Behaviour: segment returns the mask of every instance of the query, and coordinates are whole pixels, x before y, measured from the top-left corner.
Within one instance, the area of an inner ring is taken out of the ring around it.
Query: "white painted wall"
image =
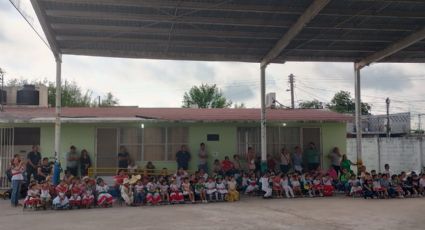
[[[375,169],[376,171],[384,170],[384,166],[387,162],[389,164],[392,172],[397,173],[404,171],[408,172],[413,170],[419,172],[425,164],[425,146],[424,141],[414,137],[404,138],[406,137],[394,138],[362,138],[362,155],[363,161],[368,171]],[[356,163],[356,140],[350,137],[347,141],[347,155],[350,160]]]

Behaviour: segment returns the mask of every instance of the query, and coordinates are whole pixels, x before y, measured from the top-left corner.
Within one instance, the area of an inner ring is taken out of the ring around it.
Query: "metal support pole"
[[[56,83],[55,112],[55,142],[54,142],[55,160],[54,175],[53,180],[54,184],[58,184],[59,183],[60,171],[60,163],[59,165],[60,157],[60,149],[61,127],[61,122],[60,118],[61,114],[61,70],[62,58],[61,54],[57,54],[59,55],[55,55],[56,63]]]
[[[356,64],[354,65],[355,79],[355,115],[356,135],[356,144],[357,162],[360,167],[363,164],[362,159],[362,134],[361,113],[361,86],[360,73],[360,69],[359,67],[358,69]]]
[[[267,170],[267,148],[266,129],[266,115],[265,94],[265,76],[266,66],[261,66],[261,171],[264,172]]]

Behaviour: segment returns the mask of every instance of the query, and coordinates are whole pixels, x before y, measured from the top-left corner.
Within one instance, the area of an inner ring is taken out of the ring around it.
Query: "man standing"
[[[181,148],[181,150],[176,153],[177,169],[183,168],[183,170],[188,170],[188,164],[191,158],[191,156],[187,149],[186,145],[182,145]]]
[[[35,180],[37,177],[37,169],[40,164],[41,158],[41,154],[37,145],[33,145],[32,147],[32,151],[27,154],[27,164],[26,168],[27,176],[27,182],[29,183],[31,180],[31,176],[33,176]]]
[[[310,142],[309,144],[309,148],[306,149],[304,153],[305,158],[306,157],[309,171],[317,170],[317,169],[320,164],[320,154],[315,145],[313,142]]]
[[[204,169],[204,172],[208,172],[208,166],[207,161],[208,155],[206,149],[205,143],[201,143],[200,145],[200,149],[198,155],[199,159],[198,170]]]
[[[76,147],[71,145],[70,150],[66,155],[67,167],[67,171],[69,171],[74,177],[78,176],[78,171],[79,155],[76,150]]]
[[[118,168],[123,169],[127,169],[129,164],[130,156],[128,152],[125,147],[126,146],[120,146],[119,152],[118,155]]]

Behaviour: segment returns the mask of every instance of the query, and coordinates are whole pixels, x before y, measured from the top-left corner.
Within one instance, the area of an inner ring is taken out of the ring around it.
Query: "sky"
[[[260,71],[258,63],[173,61],[137,59],[110,58],[63,55],[62,76],[63,80],[74,81],[85,90],[92,90],[95,95],[104,96],[107,92],[111,92],[119,99],[120,105],[147,107],[181,107],[183,94],[193,86],[204,83],[217,85],[226,97],[236,103],[244,103],[248,108],[260,106]],[[5,0],[0,0],[0,66],[6,73],[5,80],[15,78],[34,80],[46,79],[51,81],[55,81],[55,61],[51,52],[9,1]],[[295,100],[297,105],[301,101],[317,99],[328,103],[338,90],[348,90],[354,97],[354,78],[353,63],[330,63],[288,62],[284,64],[272,64],[268,66],[266,74],[266,92],[275,92],[278,101],[286,106],[290,106],[290,97],[288,77],[291,73],[295,75]],[[425,64],[374,64],[362,70],[362,101],[372,104],[372,114],[385,114],[385,98],[390,97],[391,101],[390,112],[411,112],[414,118],[420,113],[425,113],[425,92],[423,88],[425,81]],[[37,20],[28,1],[21,1],[21,7],[25,10],[27,18],[34,23],[41,33]],[[416,121],[411,124],[416,126]]]

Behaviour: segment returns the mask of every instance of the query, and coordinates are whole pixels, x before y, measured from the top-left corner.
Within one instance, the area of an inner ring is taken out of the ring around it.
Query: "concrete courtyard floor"
[[[14,208],[10,207],[9,201],[0,201],[0,229],[30,229],[34,230],[63,229],[82,229],[86,230],[99,229],[104,230],[129,229],[166,229],[173,230],[182,229],[186,230],[217,229],[281,229],[324,229],[328,230],[333,229],[343,230],[350,229],[386,229],[425,229],[425,198],[380,200],[366,200],[359,198],[334,197],[330,198],[316,198],[280,199],[264,200],[260,198],[243,198],[241,202],[229,203],[219,203],[187,205],[170,205],[154,207],[117,207],[106,209],[99,209],[60,211],[24,211],[20,208]]]

